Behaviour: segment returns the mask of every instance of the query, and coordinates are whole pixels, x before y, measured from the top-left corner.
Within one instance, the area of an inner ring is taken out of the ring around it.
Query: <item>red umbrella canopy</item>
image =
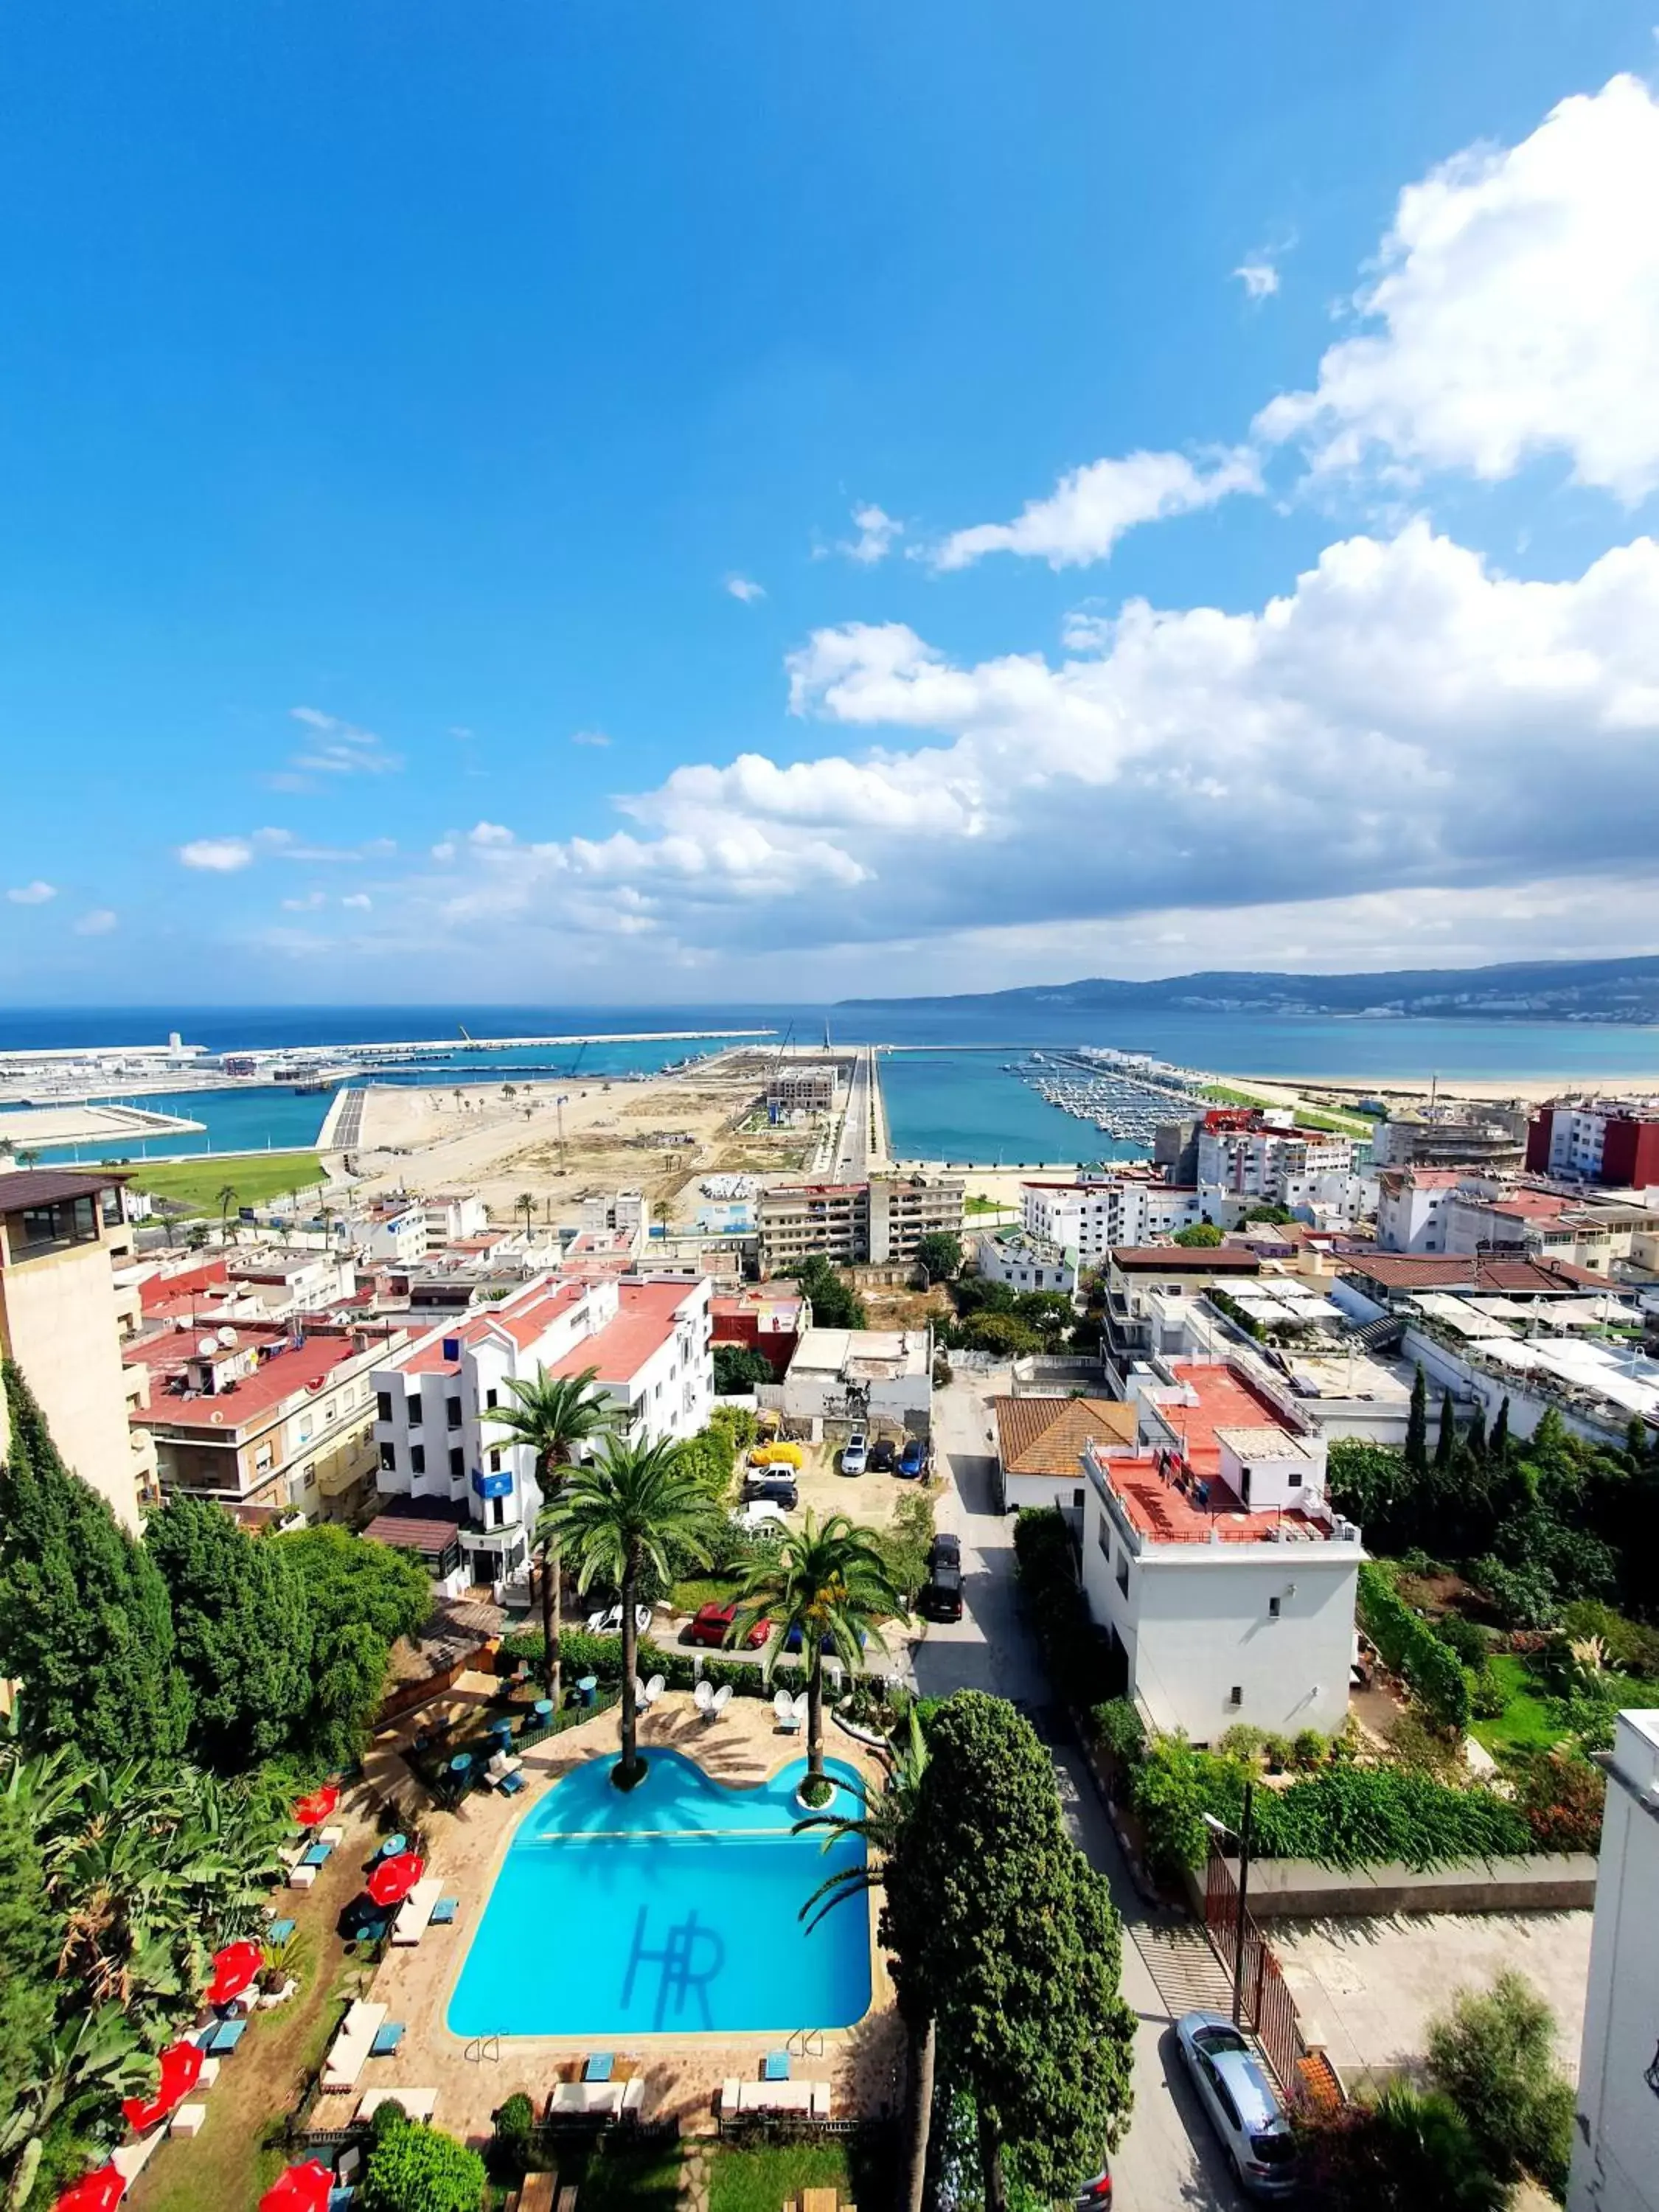
[[[135,2132],[143,2133],[167,2117],[197,2084],[202,2072],[204,2052],[192,2042],[181,2040],[167,2048],[161,2056],[159,2087],[149,2098],[130,2098],[123,2101],[122,2112]]]
[[[386,1907],[399,1903],[408,1896],[423,1875],[424,1862],[416,1853],[405,1851],[382,1861],[373,1869],[367,1884],[368,1893],[375,1904]]]
[[[313,2158],[304,2164],[286,2168],[276,2182],[260,2198],[258,2212],[325,2212],[333,2178],[328,2169]]]
[[[337,1807],[340,1792],[337,1785],[329,1784],[298,1799],[293,1808],[295,1819],[303,1826],[310,1827],[326,1820]]]
[[[256,1941],[244,1940],[223,1948],[214,1955],[212,1976],[206,1992],[206,2002],[212,2005],[224,2004],[249,1987],[261,1969],[264,1960],[262,1948]]]
[[[125,2191],[126,2179],[112,2164],[106,2164],[89,2172],[59,2196],[55,2212],[112,2212]]]

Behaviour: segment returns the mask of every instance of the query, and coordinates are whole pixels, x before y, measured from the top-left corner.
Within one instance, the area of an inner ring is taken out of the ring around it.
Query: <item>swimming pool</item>
[[[673,1752],[653,1750],[644,1783],[626,1796],[611,1786],[611,1759],[595,1759],[559,1781],[524,1818],[498,1875],[450,1999],[447,2023],[453,2034],[611,2036],[656,2033],[777,2033],[848,2027],[867,2010],[872,1995],[868,1908],[861,1898],[840,1905],[809,1934],[799,1910],[829,1873],[865,1863],[861,1838],[842,1838],[824,1852],[820,1832],[791,1834],[805,1761],[795,1761],[764,1785],[737,1790],[712,1781],[694,1762]],[[831,1759],[825,1767],[833,1780],[853,1782],[853,1770]]]

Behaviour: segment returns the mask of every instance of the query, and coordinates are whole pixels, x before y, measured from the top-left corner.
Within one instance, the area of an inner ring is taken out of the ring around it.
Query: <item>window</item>
[[[423,1445],[416,1444],[411,1447],[410,1455],[411,1471],[416,1474],[422,1474],[425,1470],[425,1455]]]
[[[410,1426],[421,1425],[422,1419],[422,1407],[421,1398],[418,1392],[409,1399],[408,1412],[408,1420]]]
[[[302,1474],[302,1486],[307,1488],[315,1487],[316,1480],[316,1467],[314,1462],[307,1462],[304,1468]]]
[[[459,1429],[462,1424],[462,1403],[459,1395],[447,1398],[447,1425],[452,1430]]]
[[[336,1401],[331,1399],[325,1402],[323,1410],[323,1418],[325,1425],[330,1425],[334,1422],[336,1416]]]
[[[489,1466],[490,1473],[499,1473],[501,1469],[501,1453],[498,1449],[490,1452],[489,1459]]]
[[[390,1391],[383,1389],[376,1391],[376,1417],[380,1422],[390,1423],[393,1418],[392,1398]]]
[[[1280,1617],[1282,1600],[1279,1595],[1273,1595],[1268,1599],[1268,1614],[1270,1619],[1277,1619]]]
[[[1128,1592],[1129,1573],[1129,1556],[1127,1548],[1118,1555],[1115,1577],[1120,1593],[1127,1598]]]
[[[452,1480],[459,1481],[465,1475],[465,1455],[462,1447],[451,1447],[449,1453],[449,1470]]]
[[[1243,1686],[1235,1685],[1231,1687],[1228,1702],[1230,1706],[1236,1709],[1243,1706]]]
[[[1100,1522],[1097,1532],[1097,1540],[1099,1549],[1109,1564],[1111,1556],[1111,1548],[1109,1530],[1107,1523],[1103,1518]]]
[[[488,1408],[494,1409],[498,1404],[498,1394],[497,1389],[492,1387],[486,1392],[486,1405]]]
[[[396,1470],[396,1448],[391,1442],[383,1442],[380,1447],[380,1464],[382,1470],[389,1472]]]

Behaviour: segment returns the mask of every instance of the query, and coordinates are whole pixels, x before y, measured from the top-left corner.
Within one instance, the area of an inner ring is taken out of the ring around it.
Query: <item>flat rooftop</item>
[[[1153,1544],[1187,1545],[1262,1542],[1286,1535],[1307,1541],[1330,1541],[1331,1527],[1296,1509],[1250,1511],[1242,1508],[1224,1486],[1212,1482],[1207,1499],[1200,1504],[1194,1489],[1179,1489],[1156,1456],[1102,1459],[1095,1463],[1138,1534]]]

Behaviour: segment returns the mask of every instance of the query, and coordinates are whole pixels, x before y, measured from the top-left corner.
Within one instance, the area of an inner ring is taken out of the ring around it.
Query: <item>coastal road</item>
[[[1080,1756],[1057,1729],[1046,1728],[1066,1826],[1092,1864],[1106,1875],[1125,1928],[1121,1990],[1137,2016],[1133,2112],[1127,2133],[1113,2160],[1116,2199],[1123,2212],[1148,2208],[1188,2208],[1190,2212],[1243,2212],[1246,2201],[1238,2191],[1176,2053],[1173,2021],[1182,2011],[1225,1997],[1225,1982],[1204,1938],[1185,1921],[1143,1904]],[[935,1396],[936,1462],[948,1480],[937,1510],[938,1526],[960,1534],[965,1601],[962,1622],[932,1625],[912,1654],[917,1688],[923,1695],[946,1695],[962,1687],[985,1690],[1022,1702],[1042,1721],[1049,1691],[1018,1607],[1012,1539],[1014,1517],[995,1511],[988,1400],[1009,1387],[1006,1370],[957,1380]]]
[[[862,1047],[854,1065],[848,1100],[836,1148],[832,1180],[842,1182],[863,1181],[869,1172],[869,1134],[873,1049]]]

